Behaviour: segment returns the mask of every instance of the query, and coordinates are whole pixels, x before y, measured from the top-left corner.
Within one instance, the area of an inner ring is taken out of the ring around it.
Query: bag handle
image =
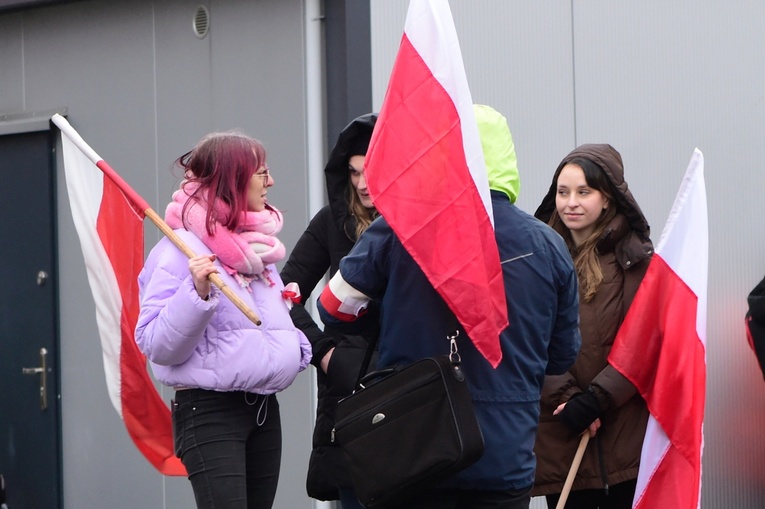
[[[357,384],[357,388],[364,389],[369,382],[378,378],[382,378],[394,373],[398,370],[398,367],[390,367],[368,373],[362,377],[360,379]]]
[[[368,383],[371,379],[390,374],[396,370],[396,367],[382,369],[371,373],[367,373],[374,351],[380,335],[375,335],[369,342],[356,382],[354,386],[354,391],[364,388],[364,384]],[[457,319],[451,311],[447,307],[447,311],[451,319],[449,320],[454,328],[454,333],[446,336],[450,343],[449,359],[454,366],[458,367],[462,361],[458,351],[456,339],[459,335],[459,331]]]

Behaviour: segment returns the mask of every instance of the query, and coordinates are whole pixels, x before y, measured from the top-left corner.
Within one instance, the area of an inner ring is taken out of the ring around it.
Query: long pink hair
[[[194,148],[177,159],[176,164],[183,169],[186,180],[184,190],[187,183],[195,183],[199,186],[189,194],[194,200],[188,200],[184,209],[193,201],[199,201],[212,204],[219,200],[227,204],[231,212],[227,217],[216,217],[214,206],[207,206],[206,228],[209,235],[214,235],[216,222],[233,231],[237,230],[240,220],[247,211],[247,195],[251,177],[266,161],[265,147],[258,141],[236,131],[209,133]],[[276,210],[267,205],[270,210]]]

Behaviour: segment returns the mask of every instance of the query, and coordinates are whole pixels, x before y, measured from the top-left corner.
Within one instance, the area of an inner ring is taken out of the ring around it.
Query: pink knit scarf
[[[273,282],[265,265],[278,262],[285,257],[286,251],[284,246],[275,235],[282,230],[283,222],[281,214],[268,209],[258,212],[249,211],[242,214],[237,231],[231,231],[216,220],[213,235],[209,235],[206,228],[206,219],[209,206],[202,196],[190,197],[198,189],[198,184],[185,182],[173,195],[173,201],[166,207],[165,220],[172,229],[184,228],[196,235],[217,257],[228,273],[235,277],[242,287],[248,287],[251,280],[264,278],[271,287]],[[214,204],[214,218],[227,219],[231,213],[229,206],[217,199]],[[183,218],[184,206],[188,200],[192,200],[186,208]]]

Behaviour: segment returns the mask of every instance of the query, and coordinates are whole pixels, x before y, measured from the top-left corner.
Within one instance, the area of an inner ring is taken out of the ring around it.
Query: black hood
[[[325,176],[328,200],[332,213],[333,218],[340,229],[344,231],[352,240],[356,241],[355,226],[355,219],[350,215],[348,198],[349,188],[349,180],[348,159],[354,155],[365,155],[378,115],[377,113],[369,113],[358,117],[352,121],[342,130],[325,166]]]
[[[746,323],[748,335],[752,347],[756,354],[763,376],[765,376],[765,277],[760,282],[750,293],[747,298],[749,308],[746,314]]]

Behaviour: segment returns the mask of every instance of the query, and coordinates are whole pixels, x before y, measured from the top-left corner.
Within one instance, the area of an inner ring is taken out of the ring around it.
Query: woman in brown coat
[[[546,377],[543,391],[541,415],[535,450],[538,462],[533,496],[545,495],[550,509],[556,506],[582,433],[588,431],[593,438],[587,448],[565,507],[569,509],[630,509],[634,494],[641,450],[648,414],[645,403],[632,384],[611,367],[607,360],[615,337],[644,275],[653,251],[648,224],[626,183],[621,155],[608,144],[591,144],[578,147],[564,158],[555,172],[551,187],[534,215],[552,226],[567,242],[576,266],[580,289],[580,323],[582,346],[574,366],[564,375]]]

